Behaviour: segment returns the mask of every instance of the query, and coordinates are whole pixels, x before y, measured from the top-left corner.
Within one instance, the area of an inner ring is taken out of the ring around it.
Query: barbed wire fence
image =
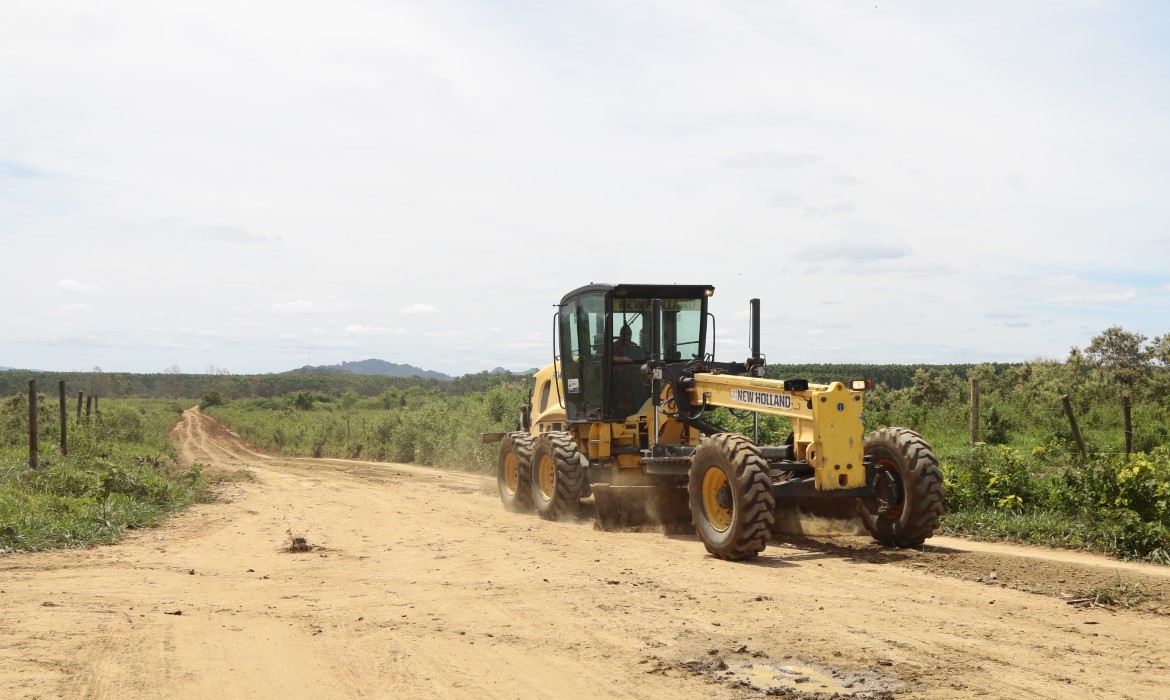
[[[1101,458],[1126,457],[1145,449],[1135,449],[1135,444],[1146,446],[1170,446],[1170,417],[1165,417],[1170,410],[1163,404],[1146,402],[1135,404],[1131,402],[1128,390],[1122,390],[1117,406],[1122,418],[1124,450],[1116,451],[1089,450],[1082,434],[1076,413],[1067,394],[1062,397],[1063,411],[1068,422],[1073,439],[1082,458]],[[970,379],[970,404],[971,445],[980,442],[983,427],[981,418],[979,384],[978,379]],[[1155,426],[1162,425],[1164,429],[1149,429],[1151,425]],[[1142,427],[1134,429],[1135,422]]]

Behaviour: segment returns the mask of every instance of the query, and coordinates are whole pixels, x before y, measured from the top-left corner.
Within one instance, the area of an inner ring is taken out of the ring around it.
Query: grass
[[[1118,576],[1116,583],[1083,590],[1076,592],[1068,602],[1072,604],[1085,605],[1094,605],[1102,607],[1113,607],[1132,608],[1137,607],[1151,599],[1148,592],[1141,583],[1122,579]]]
[[[1058,512],[1044,510],[1019,512],[990,509],[974,509],[946,513],[940,534],[959,536],[978,541],[1003,541],[1062,548],[1096,550],[1105,551],[1109,539],[1101,523],[1082,518],[1077,518]]]
[[[170,401],[103,401],[101,420],[73,426],[68,435],[68,455],[62,454],[56,441],[41,441],[40,466],[34,470],[27,465],[27,447],[14,443],[10,431],[0,432],[0,551],[35,551],[112,542],[129,529],[156,526],[171,513],[203,498],[208,482],[198,464],[186,469],[180,467],[167,435],[182,409]],[[0,418],[12,418],[8,402],[0,408]]]
[[[479,434],[514,430],[519,406],[527,396],[518,386],[500,385],[483,392],[461,396],[417,392],[408,400],[386,401],[381,398],[354,401],[346,407],[340,402],[317,400],[303,392],[284,400],[242,400],[208,406],[203,412],[228,425],[237,433],[255,445],[288,455],[315,457],[332,457],[416,463],[427,466],[467,468],[488,472],[494,469],[497,445],[480,443]]]

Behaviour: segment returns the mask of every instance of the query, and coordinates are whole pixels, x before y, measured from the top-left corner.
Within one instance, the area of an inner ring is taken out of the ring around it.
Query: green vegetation
[[[416,385],[403,390],[391,388],[372,398],[362,398],[348,389],[336,397],[303,389],[280,399],[249,399],[205,407],[205,412],[232,426],[235,431],[253,443],[268,449],[294,455],[408,462],[431,466],[475,468],[485,471],[493,469],[497,444],[480,444],[479,433],[515,430],[520,405],[528,400],[531,383],[513,378],[483,390],[457,395]]]
[[[67,435],[68,457],[60,452],[58,406],[56,400],[38,400],[40,435],[39,469],[28,467],[28,397],[20,395],[0,401],[0,551],[52,549],[112,541],[128,528],[155,526],[168,514],[200,498],[207,482],[198,465],[185,470],[178,467],[173,448],[165,437],[183,411],[179,403],[163,401],[102,401],[100,416],[78,424],[72,415]]]
[[[76,398],[77,391],[106,398],[168,398],[172,399],[201,397],[206,390],[217,390],[224,399],[283,397],[301,390],[336,396],[348,390],[368,399],[391,389],[405,390],[415,386],[438,393],[456,395],[485,390],[502,381],[523,379],[512,375],[481,372],[447,380],[356,374],[339,371],[316,373],[294,373],[247,375],[233,375],[220,368],[204,374],[184,374],[175,366],[169,372],[140,374],[117,372],[105,372],[98,366],[89,372],[33,372],[22,370],[0,371],[0,396],[9,396],[26,392],[29,378],[45,378],[45,386],[64,379]]]
[[[944,532],[982,539],[998,539],[1109,552],[1123,558],[1135,558],[1170,564],[1170,335],[1151,340],[1116,326],[1095,337],[1086,349],[1073,348],[1066,362],[1040,361],[1005,366],[977,365],[963,373],[947,368],[917,368],[910,385],[900,389],[878,388],[867,396],[866,421],[869,428],[900,424],[920,431],[932,444],[940,458],[945,480],[948,513],[943,520]],[[978,380],[980,399],[980,443],[970,445],[970,379]],[[1130,393],[1133,453],[1127,457],[1121,391]],[[1085,443],[1085,454],[1081,455],[1061,401],[1067,394]]]

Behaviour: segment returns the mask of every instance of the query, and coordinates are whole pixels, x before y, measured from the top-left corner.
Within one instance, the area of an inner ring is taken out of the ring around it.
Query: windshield
[[[663,299],[662,338],[663,360],[670,361],[702,359],[701,337],[703,316],[701,299]],[[614,298],[613,306],[614,357],[625,356],[637,362],[649,356],[652,345],[650,334],[650,299]]]

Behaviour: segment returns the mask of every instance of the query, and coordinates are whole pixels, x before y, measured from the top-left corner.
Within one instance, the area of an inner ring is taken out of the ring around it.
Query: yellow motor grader
[[[499,441],[497,476],[502,505],[513,511],[535,510],[544,519],[562,519],[575,513],[582,499],[592,496],[602,529],[615,529],[634,522],[689,520],[707,550],[718,558],[736,560],[754,557],[764,550],[780,508],[832,498],[854,510],[874,539],[888,546],[918,547],[937,530],[943,510],[942,478],[934,451],[919,434],[904,428],[885,428],[865,435],[862,418],[866,380],[814,384],[802,379],[765,379],[765,358],[760,352],[760,300],[750,301],[750,356],[743,362],[716,362],[713,356],[715,324],[707,309],[714,287],[694,285],[590,284],[564,295],[556,314],[557,341],[554,361],[536,373],[532,400],[522,408],[516,431],[483,435],[484,441]],[[726,431],[704,419],[705,412],[718,407],[755,414],[754,438]],[[757,445],[760,413],[788,417],[792,430],[786,445]]]

